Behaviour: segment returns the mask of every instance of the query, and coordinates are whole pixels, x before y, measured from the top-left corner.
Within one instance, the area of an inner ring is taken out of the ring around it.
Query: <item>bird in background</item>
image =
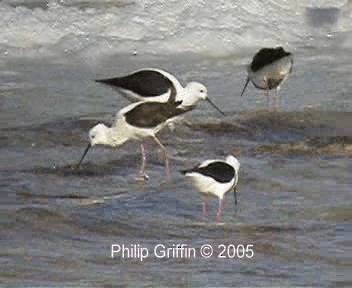
[[[203,195],[202,210],[203,221],[206,216],[207,196],[213,196],[218,197],[219,201],[216,219],[219,223],[221,220],[221,215],[224,205],[224,196],[227,192],[234,191],[235,205],[237,205],[237,190],[238,176],[240,165],[239,161],[234,156],[230,155],[226,157],[225,161],[217,159],[207,160],[201,163],[192,169],[182,170],[180,172],[190,179],[194,187]]]
[[[293,63],[293,58],[292,53],[285,51],[281,46],[276,48],[262,48],[255,54],[251,63],[247,68],[248,75],[243,89],[241,93],[242,97],[250,80],[255,87],[259,89],[264,90],[264,94],[267,98],[267,107],[270,108],[269,90],[275,89],[276,93],[276,97],[275,110],[280,110],[281,101],[279,93],[282,84],[288,77],[292,71]]]
[[[166,102],[170,95],[171,87],[174,86],[176,90],[176,101],[183,101],[177,108],[187,111],[194,109],[201,100],[205,100],[220,113],[224,116],[224,112],[218,108],[208,96],[206,86],[198,82],[190,82],[184,88],[180,83],[173,75],[166,71],[155,68],[142,68],[144,69],[137,70],[125,76],[105,79],[97,79],[95,81],[109,86],[117,90],[126,98],[132,102],[143,101]]]

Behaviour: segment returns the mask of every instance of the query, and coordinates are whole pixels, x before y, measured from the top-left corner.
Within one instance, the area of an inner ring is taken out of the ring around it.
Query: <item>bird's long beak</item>
[[[235,186],[234,191],[235,206],[236,204],[237,206],[237,189]]]
[[[80,166],[84,158],[88,152],[89,150],[89,149],[93,146],[89,143],[84,152],[79,162],[76,167],[77,170]]]
[[[243,89],[241,93],[241,97],[242,97],[248,84],[249,84],[249,77],[247,77],[244,88]]]
[[[215,102],[212,102],[207,96],[206,101],[212,106],[219,112],[224,116],[225,116],[225,113],[218,108],[214,103]]]

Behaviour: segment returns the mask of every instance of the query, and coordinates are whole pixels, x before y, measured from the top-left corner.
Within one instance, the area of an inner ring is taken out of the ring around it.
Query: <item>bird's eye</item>
[[[200,93],[204,93],[204,90],[202,89],[201,88]]]
[[[95,135],[91,135],[91,138],[94,139],[95,137]]]

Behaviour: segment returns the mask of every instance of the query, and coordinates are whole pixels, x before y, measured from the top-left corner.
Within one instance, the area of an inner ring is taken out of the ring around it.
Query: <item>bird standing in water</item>
[[[199,191],[203,195],[202,212],[203,219],[205,219],[206,211],[207,197],[210,195],[218,197],[219,201],[218,209],[216,219],[219,223],[221,220],[221,215],[224,205],[223,199],[225,194],[230,191],[234,191],[235,205],[237,204],[237,192],[236,188],[238,181],[238,175],[240,163],[234,156],[230,155],[224,160],[207,160],[191,169],[180,171],[181,173],[190,178],[193,184]]]
[[[164,152],[165,155],[166,171],[167,178],[170,174],[170,164],[166,149],[156,136],[157,133],[174,117],[184,112],[177,107],[183,102],[181,101],[176,101],[176,89],[172,84],[171,88],[171,92],[167,102],[139,102],[131,104],[117,112],[114,123],[111,127],[108,127],[104,124],[100,123],[93,127],[89,132],[89,143],[82,156],[76,168],[80,166],[83,160],[90,148],[96,145],[108,145],[113,147],[117,147],[123,144],[129,140],[136,140],[141,141],[148,137],[152,138],[161,148]],[[141,143],[142,162],[139,176],[145,179],[149,179],[145,173],[146,157],[143,144]]]
[[[247,67],[248,75],[246,80],[245,85],[241,93],[242,97],[248,84],[250,80],[256,88],[260,89],[265,90],[265,95],[267,98],[267,103],[268,109],[270,104],[269,101],[269,90],[276,89],[276,102],[275,109],[279,110],[281,101],[279,93],[280,88],[283,82],[287,79],[289,75],[292,71],[293,63],[293,57],[291,53],[286,51],[281,47],[275,48],[263,48],[258,51],[253,58],[251,64]]]

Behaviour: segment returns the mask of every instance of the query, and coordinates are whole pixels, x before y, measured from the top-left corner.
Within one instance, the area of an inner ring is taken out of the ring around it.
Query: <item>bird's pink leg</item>
[[[142,162],[140,170],[140,176],[143,176],[144,178],[145,174],[146,158],[145,149],[143,143],[140,143],[140,147],[142,156]]]
[[[276,90],[276,99],[275,106],[275,110],[278,111],[280,110],[281,102],[281,98],[279,93],[280,87],[277,87]]]
[[[153,138],[157,144],[161,147],[164,153],[165,157],[166,174],[166,178],[169,179],[170,177],[170,163],[167,152],[166,148],[164,146],[159,140],[156,136],[153,136]]]
[[[269,91],[268,90],[264,90],[263,92],[263,96],[267,97],[266,98],[266,103],[267,109],[270,109],[270,102]]]
[[[148,175],[146,174],[145,173],[146,159],[146,155],[143,143],[140,143],[140,147],[142,158],[141,168],[140,169],[139,174],[136,178],[137,181],[145,181],[149,179]]]
[[[223,209],[224,204],[223,199],[220,199],[219,202],[218,210],[216,218],[217,222],[220,222],[221,220],[221,213]]]
[[[165,150],[165,164],[166,178],[169,179],[171,174],[170,163],[168,156]]]
[[[202,219],[205,220],[206,218],[206,212],[207,208],[206,210],[207,204],[207,196],[203,196],[202,209]]]

